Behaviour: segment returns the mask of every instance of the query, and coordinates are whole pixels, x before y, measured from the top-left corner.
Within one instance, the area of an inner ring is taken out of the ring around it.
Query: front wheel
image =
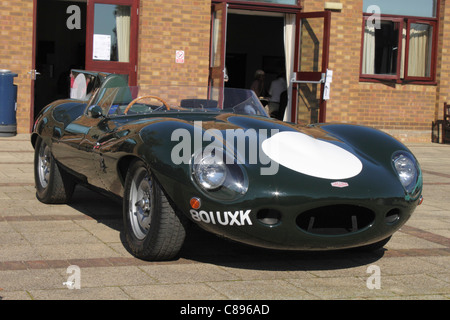
[[[125,230],[125,235],[128,246],[132,254],[141,259],[148,260],[170,260],[176,256],[184,243],[185,235],[185,229],[180,216],[174,210],[155,179],[142,161],[135,161],[131,166],[127,174],[125,185],[125,192],[123,201],[123,214]]]

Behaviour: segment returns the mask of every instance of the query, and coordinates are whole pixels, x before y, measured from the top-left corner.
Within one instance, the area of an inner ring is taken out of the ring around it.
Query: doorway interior
[[[284,14],[278,13],[230,9],[228,13],[227,24],[226,51],[226,64],[228,79],[226,83],[226,87],[243,88],[250,88],[257,70],[263,70],[265,73],[265,89],[268,91],[271,81],[275,80],[278,74],[285,72],[284,29],[285,23],[284,18]]]
[[[70,83],[70,69],[84,69],[85,65],[86,37],[86,22],[87,0],[74,1],[54,0],[37,0],[36,25],[36,37],[35,64],[36,76],[34,94],[34,118],[38,115],[39,111],[49,103],[57,99],[69,97]],[[79,28],[75,28],[69,29],[66,23],[71,13],[67,13],[68,7],[74,5],[79,8]]]
[[[284,121],[308,123],[326,122],[326,101],[330,98],[325,93],[325,82],[329,90],[332,72],[328,72],[331,12],[327,11],[306,13],[281,10],[277,11],[271,11],[231,8],[227,11],[226,2],[212,6],[212,20],[210,85],[217,89],[224,86],[249,88],[256,70],[263,70],[266,76],[264,85],[266,90],[277,75],[285,72],[287,88],[287,100],[285,112],[279,111],[278,116],[282,115]],[[223,26],[227,26],[225,33]],[[329,73],[330,79],[326,78]],[[227,79],[226,84],[222,82]]]

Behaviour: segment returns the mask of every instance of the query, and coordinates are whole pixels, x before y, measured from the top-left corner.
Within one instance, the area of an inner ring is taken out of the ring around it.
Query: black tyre
[[[39,201],[48,204],[56,204],[67,203],[70,199],[74,190],[75,184],[72,178],[58,166],[52,154],[49,146],[40,138],[38,138],[35,146],[34,171],[36,191],[36,195]]]
[[[123,212],[125,235],[128,246],[132,254],[141,259],[146,260],[169,260],[174,258],[178,253],[183,245],[186,234],[184,224],[180,217],[172,207],[155,179],[142,161],[135,161],[131,166],[127,174],[125,185],[125,192],[123,201]]]

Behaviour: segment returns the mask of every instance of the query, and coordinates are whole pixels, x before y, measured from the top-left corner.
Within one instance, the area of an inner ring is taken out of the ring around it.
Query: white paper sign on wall
[[[185,62],[185,52],[182,50],[177,50],[176,53],[176,63],[181,63],[181,64]]]

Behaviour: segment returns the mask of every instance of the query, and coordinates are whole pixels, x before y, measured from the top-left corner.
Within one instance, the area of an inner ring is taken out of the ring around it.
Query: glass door
[[[222,3],[220,4],[213,4],[212,9],[211,24],[210,63],[209,84],[210,90],[208,98],[219,101],[219,108],[222,104],[223,96],[223,88],[224,88],[226,72],[225,67],[226,41],[227,19],[227,3]]]
[[[293,74],[291,79],[292,87],[292,95],[291,122],[310,123],[325,122],[326,118],[326,102],[329,97],[329,88],[331,80],[331,74],[328,70],[331,13],[327,11],[322,12],[302,13],[297,14]]]
[[[100,71],[121,74],[125,75],[128,79],[129,85],[133,86],[137,84],[137,58],[138,12],[139,0],[94,0],[88,2],[87,26],[86,65],[86,69],[92,71]]]

